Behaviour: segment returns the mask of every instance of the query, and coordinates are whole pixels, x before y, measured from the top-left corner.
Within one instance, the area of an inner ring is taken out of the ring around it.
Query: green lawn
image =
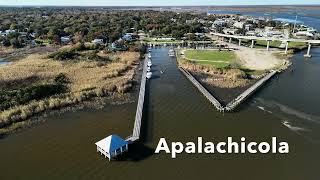
[[[223,68],[227,67],[232,64],[236,63],[237,59],[235,53],[232,51],[228,51],[208,50],[186,50],[185,52],[185,56],[187,60],[190,60],[197,63],[205,65],[213,65],[218,68]]]
[[[274,41],[270,41],[270,47],[274,47],[277,48],[281,45],[281,41],[275,41],[277,40]],[[267,46],[267,41],[261,40],[257,40],[256,43],[256,45],[261,46]]]
[[[289,42],[288,47],[289,48],[299,48],[300,46],[300,48],[308,46],[307,45],[307,44],[303,42]]]

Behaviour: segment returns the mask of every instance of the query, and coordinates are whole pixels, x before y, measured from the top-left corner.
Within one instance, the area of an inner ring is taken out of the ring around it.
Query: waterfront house
[[[112,159],[125,152],[128,151],[128,142],[123,139],[117,135],[111,135],[95,143],[97,147],[97,152],[100,152],[102,156],[103,155],[109,158],[109,162]]]

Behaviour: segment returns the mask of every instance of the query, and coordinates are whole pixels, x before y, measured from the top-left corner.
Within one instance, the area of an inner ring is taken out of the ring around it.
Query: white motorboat
[[[152,72],[147,72],[146,76],[148,80],[149,79],[152,77]]]
[[[150,53],[149,52],[148,57],[150,59],[152,57]]]
[[[149,67],[153,66],[152,65],[151,61],[148,61],[147,66]]]
[[[150,72],[151,71],[151,67],[147,67],[147,72]]]
[[[172,49],[170,49],[168,53],[168,54],[170,57],[174,57],[175,55],[175,51]]]

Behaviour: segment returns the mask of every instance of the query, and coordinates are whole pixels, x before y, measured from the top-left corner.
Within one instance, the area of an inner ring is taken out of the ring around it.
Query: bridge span
[[[310,40],[302,39],[284,38],[261,37],[251,36],[247,36],[231,35],[219,33],[210,33],[210,35],[211,35],[223,38],[221,39],[228,38],[230,43],[232,40],[233,39],[238,39],[239,43],[239,46],[241,46],[241,41],[242,39],[251,40],[251,46],[249,47],[253,48],[254,46],[254,42],[258,40],[265,41],[267,41],[267,50],[269,50],[271,40],[272,41],[280,41],[285,43],[285,54],[287,54],[288,50],[289,42],[302,42],[308,44],[308,48],[307,52],[308,53],[303,56],[310,58],[311,56],[310,52],[311,50],[312,45],[319,44],[320,44],[320,40]]]

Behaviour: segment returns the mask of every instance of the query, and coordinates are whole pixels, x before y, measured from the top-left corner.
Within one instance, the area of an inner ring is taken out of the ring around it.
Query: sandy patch
[[[276,56],[275,54],[281,52],[280,50],[272,49],[271,48],[268,52],[264,47],[263,49],[244,47],[245,46],[240,46],[230,43],[218,41],[221,44],[228,45],[229,48],[234,48],[239,50],[235,50],[235,52],[240,61],[243,66],[249,69],[254,70],[267,70],[277,68],[281,65],[285,64],[286,59],[282,59]]]
[[[245,47],[237,47],[240,49],[235,51],[236,54],[240,60],[243,65],[249,69],[256,70],[264,70],[276,68],[278,66],[284,63],[284,60],[279,58],[274,55],[275,51],[267,51],[264,49],[253,49]]]

